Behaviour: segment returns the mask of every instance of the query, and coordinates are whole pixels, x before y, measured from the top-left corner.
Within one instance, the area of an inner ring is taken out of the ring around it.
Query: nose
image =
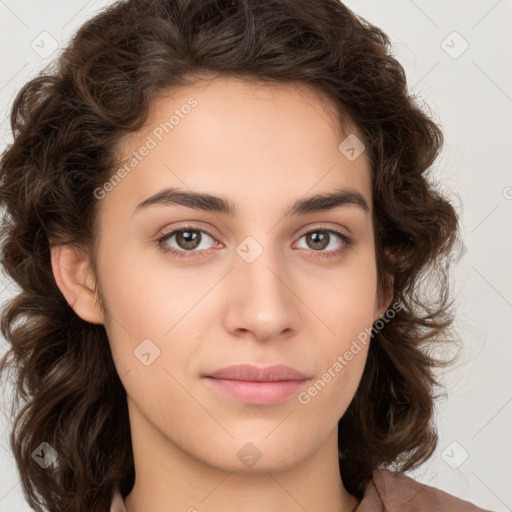
[[[253,261],[245,259],[238,254],[234,255],[233,263],[234,267],[228,275],[229,297],[224,319],[225,327],[231,334],[238,336],[245,335],[251,335],[256,339],[262,341],[280,337],[287,337],[298,330],[301,319],[299,308],[300,302],[292,275],[282,258],[270,249],[265,248],[259,256]]]

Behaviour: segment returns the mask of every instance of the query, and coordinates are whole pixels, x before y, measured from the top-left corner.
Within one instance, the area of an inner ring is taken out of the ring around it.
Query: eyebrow
[[[188,191],[178,188],[170,187],[162,190],[146,199],[136,206],[132,215],[156,205],[179,205],[198,210],[227,214],[231,216],[238,216],[238,209],[236,204],[224,198],[205,193]],[[356,190],[347,188],[339,188],[332,192],[319,194],[294,201],[283,214],[286,217],[330,210],[344,206],[355,206],[368,213],[370,208],[363,195]]]

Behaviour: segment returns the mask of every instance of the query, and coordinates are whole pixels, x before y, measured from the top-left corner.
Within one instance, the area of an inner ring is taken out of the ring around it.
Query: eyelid
[[[184,222],[170,228],[165,228],[158,231],[159,236],[162,237],[171,236],[174,231],[186,230],[203,231],[219,243],[223,243],[217,241],[220,237],[212,232],[214,231],[204,227],[199,224],[194,224],[199,221],[191,221],[189,222]],[[297,230],[293,236],[299,238],[314,231],[319,230],[331,231],[351,239],[351,234],[345,234],[341,232],[339,227],[332,227],[325,224],[321,224],[319,225],[313,226],[304,230]],[[352,233],[351,229],[344,227],[349,233]]]
[[[160,237],[169,237],[177,231],[183,231],[188,230],[195,231],[199,231],[203,232],[207,234],[217,242],[219,237],[218,235],[213,233],[213,230],[204,227],[199,224],[194,223],[198,221],[192,221],[189,223],[185,222],[169,228],[160,229],[159,232]]]
[[[311,227],[304,230],[299,230],[296,236],[300,238],[301,237],[309,233],[317,231],[328,231],[333,232],[345,237],[350,238],[351,236],[349,233],[353,233],[349,229],[338,225],[336,227],[330,226],[325,223],[324,224],[320,223],[319,225],[315,225]],[[346,235],[340,230],[344,229],[349,232]]]
[[[342,233],[339,228],[334,228],[324,225],[317,225],[300,232],[294,245],[303,237],[308,234],[318,231],[325,231],[333,233],[341,239],[343,246],[339,249],[328,251],[319,251],[309,250],[315,257],[322,257],[327,258],[331,256],[336,256],[343,253],[355,244],[354,238],[350,235]],[[204,228],[197,224],[185,222],[181,224],[165,230],[160,230],[160,235],[157,241],[159,246],[162,246],[166,240],[172,237],[176,232],[189,230],[194,231],[204,232],[214,240],[214,243],[223,247],[223,244],[217,240],[217,236],[211,233],[209,229]],[[208,249],[193,251],[178,250],[173,248],[162,249],[164,252],[182,256],[188,254],[192,255],[185,257],[196,257],[194,255],[198,255],[197,257],[201,257],[201,254],[208,251]]]

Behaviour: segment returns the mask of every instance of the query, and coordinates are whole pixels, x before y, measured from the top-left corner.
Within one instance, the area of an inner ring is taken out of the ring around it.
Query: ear
[[[93,323],[100,324],[104,323],[104,314],[95,291],[96,289],[94,276],[90,264],[89,257],[72,244],[51,246],[51,260],[54,277],[57,284],[62,294],[78,316],[84,320]]]
[[[391,305],[393,299],[394,293],[394,277],[392,274],[390,277],[391,283],[388,292],[385,297],[381,301],[380,305],[376,295],[375,304],[375,313],[374,322],[381,316],[382,316]],[[384,250],[386,257],[387,257],[393,260],[394,258],[392,253],[387,248]]]
[[[375,315],[373,320],[374,322],[383,315],[390,306],[393,299],[393,285],[391,285],[388,293],[384,299],[382,301],[379,308],[378,299],[378,297],[376,297],[375,306]]]

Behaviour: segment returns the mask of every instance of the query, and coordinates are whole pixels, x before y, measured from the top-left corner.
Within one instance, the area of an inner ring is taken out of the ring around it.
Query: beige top
[[[476,506],[469,502],[456,497],[436,488],[418,482],[402,473],[383,469],[374,471],[372,479],[367,486],[363,498],[354,512],[468,512],[492,512]],[[110,512],[126,512],[123,499],[118,489],[114,493]]]

